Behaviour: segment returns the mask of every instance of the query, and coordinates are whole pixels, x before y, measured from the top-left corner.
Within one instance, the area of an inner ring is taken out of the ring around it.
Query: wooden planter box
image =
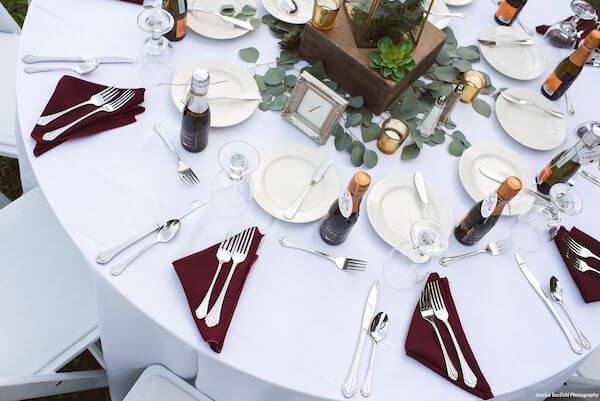
[[[414,56],[416,67],[411,70],[409,76],[399,82],[385,79],[378,70],[369,67],[370,63],[369,53],[375,49],[357,48],[345,13],[341,10],[331,31],[321,31],[314,29],[308,22],[305,26],[298,54],[312,64],[322,59],[329,78],[341,85],[344,89],[354,96],[362,96],[365,101],[365,107],[374,113],[379,114],[386,110],[402,92],[427,71],[434,62],[437,55],[445,42],[447,35],[427,22],[418,45],[415,49]]]

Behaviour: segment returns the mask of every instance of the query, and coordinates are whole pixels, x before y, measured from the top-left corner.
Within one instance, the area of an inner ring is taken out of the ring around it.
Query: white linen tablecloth
[[[32,154],[33,143],[29,134],[62,73],[25,74],[19,61],[17,77],[18,114],[24,141],[20,157],[28,159],[50,205],[87,260],[97,279],[101,331],[114,401],[121,399],[141,368],[159,362],[183,377],[196,379],[196,386],[216,400],[303,399],[342,399],[340,389],[354,351],[365,298],[372,281],[382,277],[382,264],[390,250],[369,225],[365,210],[346,244],[335,248],[324,245],[318,235],[318,224],[295,225],[274,221],[254,204],[238,223],[258,224],[265,234],[258,260],[247,281],[221,355],[214,354],[202,340],[190,316],[188,306],[171,261],[220,241],[228,227],[205,210],[186,219],[179,237],[168,245],[157,246],[143,255],[118,279],[93,261],[98,252],[134,234],[167,211],[194,199],[208,199],[211,180],[218,170],[217,153],[222,145],[237,138],[251,142],[260,150],[280,141],[318,146],[274,112],[258,112],[236,127],[211,130],[208,148],[202,154],[183,154],[199,175],[202,184],[190,189],[177,178],[173,158],[151,127],[156,122],[163,123],[173,142],[178,143],[180,115],[171,102],[168,85],[147,91],[145,108],[136,124],[80,140],[70,141],[36,159]],[[482,255],[443,271],[435,261],[431,266],[448,277],[464,328],[478,362],[498,399],[536,399],[536,391],[555,389],[584,358],[572,353],[561,331],[520,272],[511,255],[493,258]],[[31,4],[23,31],[20,54],[61,55],[137,55],[144,36],[135,23],[141,7],[112,0],[36,0]],[[400,293],[384,284],[379,306],[391,315],[389,335],[381,344],[375,370],[373,399],[378,400],[466,400],[475,398],[405,355],[404,340],[420,288]],[[375,181],[392,173],[420,171],[445,194],[456,222],[473,204],[457,177],[458,159],[447,154],[447,144],[425,149],[417,160],[401,162],[398,155],[379,155],[380,163],[369,172]],[[277,40],[264,25],[258,31],[230,41],[207,40],[190,30],[184,40],[175,44],[177,66],[205,58],[229,60],[251,68],[238,57],[238,49],[255,45],[261,52],[259,63],[274,61],[278,53]],[[561,278],[569,308],[594,345],[600,343],[600,304],[585,304],[552,244],[539,252],[524,256],[535,274],[544,285],[551,274]],[[472,143],[497,142],[519,153],[536,173],[556,152],[533,151],[518,144],[502,131],[495,116],[486,119],[461,103],[453,118]],[[363,273],[344,273],[306,254],[282,249],[276,241],[282,233],[309,246],[369,260],[369,269]],[[586,69],[571,90],[577,117],[567,119],[569,137],[572,141],[576,124],[599,117],[594,90],[599,89],[599,70]],[[475,44],[478,34],[493,24],[494,7],[489,0],[478,0],[462,9],[468,18],[452,22],[461,46]],[[583,214],[565,220],[598,238],[598,189],[579,177],[576,184],[585,201]],[[564,18],[570,13],[567,1],[531,0],[521,16],[530,27]],[[85,79],[123,87],[143,87],[136,65],[104,65]],[[338,153],[331,142],[317,149],[333,159],[344,185],[355,170],[346,152]],[[503,77],[483,60],[475,67],[491,74],[495,87],[525,87],[538,90],[544,77],[524,83]],[[503,219],[483,242],[508,236],[509,219]],[[547,74],[562,54],[550,48]],[[452,239],[448,256],[468,250]]]

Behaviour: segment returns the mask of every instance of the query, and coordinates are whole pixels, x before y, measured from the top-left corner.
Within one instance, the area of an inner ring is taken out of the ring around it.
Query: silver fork
[[[55,139],[66,132],[71,128],[75,126],[89,117],[99,112],[112,113],[118,110],[126,104],[130,100],[134,97],[134,92],[131,90],[127,90],[121,94],[118,98],[106,104],[83,116],[69,124],[61,128],[48,132],[43,135],[43,140],[47,141],[51,141]]]
[[[161,124],[155,123],[154,126],[154,131],[158,134],[168,147],[177,159],[178,163],[177,173],[184,182],[190,185],[194,185],[199,183],[199,179],[194,172],[191,167],[184,163],[179,155],[169,141],[167,136]]]
[[[485,249],[481,249],[467,253],[455,256],[447,257],[442,257],[439,262],[442,266],[446,267],[456,262],[478,254],[486,253],[492,256],[497,256],[502,254],[513,247],[514,243],[512,239],[508,238],[503,240],[489,243]]]
[[[430,323],[435,333],[442,352],[446,367],[448,377],[454,381],[458,379],[458,373],[448,354],[447,350],[440,333],[435,323],[434,312],[431,302],[431,294],[428,285],[423,289],[419,303],[420,312],[423,319]]]
[[[593,272],[597,274],[600,274],[600,270],[591,267],[589,264],[573,255],[571,252],[567,252],[567,257],[575,269],[576,269],[582,272],[589,272],[587,271]]]
[[[230,263],[232,256],[232,251],[236,241],[239,237],[228,234],[219,246],[216,256],[218,261],[218,266],[211,282],[210,286],[201,303],[196,309],[195,314],[198,319],[203,319],[207,316],[210,299],[216,282],[221,270],[223,264]]]
[[[42,126],[48,125],[49,123],[66,114],[70,112],[86,105],[101,106],[105,104],[115,98],[118,94],[119,90],[115,87],[111,86],[91,96],[88,100],[73,106],[65,110],[49,115],[45,116],[41,116],[38,120],[37,125]]]
[[[453,329],[448,320],[449,314],[446,308],[445,303],[440,290],[438,280],[426,284],[430,291],[433,303],[434,314],[436,318],[444,323],[449,333],[458,356],[464,382],[468,387],[473,388],[477,385],[477,378],[465,358],[454,333]]]
[[[311,253],[322,257],[327,259],[331,261],[335,264],[338,269],[343,270],[351,270],[364,271],[367,266],[367,262],[357,259],[342,257],[336,257],[332,256],[320,251],[308,249],[297,244],[288,239],[286,236],[282,236],[279,241],[282,246],[287,248],[296,249]]]
[[[256,229],[255,227],[248,229],[239,234],[240,241],[236,241],[236,246],[231,257],[233,262],[223,287],[215,303],[206,317],[205,322],[208,327],[214,327],[219,324],[221,312],[227,291],[232,278],[238,265],[246,260],[251,246]]]
[[[588,249],[580,244],[568,235],[564,235],[563,240],[567,246],[570,251],[574,254],[582,258],[593,258],[600,261],[600,258]]]

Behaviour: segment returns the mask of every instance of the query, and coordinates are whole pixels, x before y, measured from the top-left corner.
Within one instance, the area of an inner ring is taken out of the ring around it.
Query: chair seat
[[[18,53],[20,36],[16,34],[4,33],[0,32],[0,78],[0,112],[0,156],[7,156],[17,158],[17,153],[15,140],[16,106],[16,86],[15,88],[17,59]]]
[[[89,334],[97,329],[97,313],[94,288],[90,270],[85,260],[59,223],[38,187],[26,193],[21,197],[0,210],[0,314],[2,321],[0,340],[0,377],[36,374],[80,341],[84,341]]]
[[[212,401],[212,399],[203,394],[179,377],[162,366],[158,365],[153,365],[145,370],[123,401]]]
[[[578,370],[578,374],[583,377],[594,380],[600,381],[600,348],[597,348],[588,356]]]

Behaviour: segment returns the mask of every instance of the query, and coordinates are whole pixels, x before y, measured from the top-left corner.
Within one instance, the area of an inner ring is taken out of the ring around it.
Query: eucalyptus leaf
[[[445,128],[452,129],[456,128],[457,125],[452,120],[448,119],[445,124]]]
[[[294,75],[286,75],[284,79],[284,84],[288,87],[292,88],[296,85],[297,81],[297,77]]]
[[[451,54],[449,50],[445,48],[442,48],[438,54],[436,58],[436,62],[441,65],[448,65],[452,60]]]
[[[371,122],[366,126],[364,125],[361,127],[362,139],[365,142],[369,142],[375,140],[379,137],[381,129],[378,124]]]
[[[316,78],[322,80],[327,78],[327,75],[324,66],[323,62],[320,60],[307,69],[309,73],[315,77]]]
[[[443,143],[445,140],[445,131],[441,129],[437,128],[436,128],[433,135],[432,134],[429,138],[430,145],[435,145]]]
[[[257,84],[258,88],[261,93],[266,90],[267,90],[267,85],[265,84],[264,77],[260,75],[254,75],[254,79]]]
[[[472,106],[475,111],[481,115],[487,118],[491,117],[491,111],[492,113],[491,107],[487,102],[478,97],[473,101]]]
[[[284,79],[286,74],[284,69],[280,67],[277,67],[273,68],[269,68],[264,77],[264,80],[266,84],[271,85],[277,85],[281,83]]]
[[[244,21],[246,21],[250,19],[251,17],[247,15],[242,13],[239,13],[235,15],[234,18],[237,19]]]
[[[347,128],[357,126],[361,124],[362,122],[362,115],[359,113],[351,113],[347,115],[345,126]]]
[[[220,14],[227,16],[233,16],[235,13],[235,9],[233,5],[231,4],[225,4],[220,7]]]
[[[458,69],[452,66],[438,66],[434,68],[434,74],[436,78],[442,81],[452,83],[457,79],[460,72]]]
[[[239,54],[240,56],[243,60],[248,62],[255,63],[258,59],[260,55],[259,51],[255,48],[253,47],[250,47],[239,50]]]
[[[345,133],[342,135],[336,136],[334,143],[337,150],[340,151],[347,149],[351,144],[352,146],[352,138],[349,134]]]
[[[461,156],[465,149],[465,148],[461,141],[455,140],[453,140],[450,144],[448,148],[448,152],[452,155],[456,157],[460,157]]]
[[[275,97],[269,105],[270,110],[275,111],[279,111],[283,110],[288,100],[288,95],[284,93]]]
[[[350,156],[351,162],[353,166],[358,167],[362,165],[363,163],[363,157],[365,153],[365,151],[364,147],[358,146],[354,146],[354,147],[351,152]]]
[[[245,15],[252,16],[256,14],[257,10],[254,6],[247,4],[242,7],[241,13]]]
[[[334,91],[337,90],[338,86],[339,85],[335,82],[330,80],[326,80],[322,82]]]
[[[267,111],[271,108],[269,108],[269,104],[268,102],[263,100],[264,101],[260,102],[258,106],[261,111]]]
[[[364,100],[362,96],[355,96],[348,99],[348,105],[353,108],[361,108],[364,104]]]
[[[334,126],[334,127],[332,131],[332,135],[337,138],[338,137],[346,133],[343,127],[338,123]]]
[[[262,24],[261,19],[256,17],[254,17],[250,19],[250,23],[254,29],[258,29]]]
[[[370,169],[376,166],[378,162],[378,155],[372,150],[366,150],[363,156],[363,160],[364,164],[367,169]]]
[[[456,48],[455,53],[460,57],[464,59],[469,61],[479,59],[480,56],[479,51],[474,50],[473,48],[467,47],[460,47]]]
[[[277,23],[278,20],[273,16],[270,14],[266,14],[261,17],[262,24],[263,23],[265,23],[267,25],[272,25],[276,23]]]
[[[403,149],[401,155],[401,160],[411,160],[416,158],[420,153],[420,149],[415,143],[407,145]]]
[[[464,73],[472,68],[472,64],[469,61],[461,59],[453,63],[453,66],[459,70],[459,71]]]

